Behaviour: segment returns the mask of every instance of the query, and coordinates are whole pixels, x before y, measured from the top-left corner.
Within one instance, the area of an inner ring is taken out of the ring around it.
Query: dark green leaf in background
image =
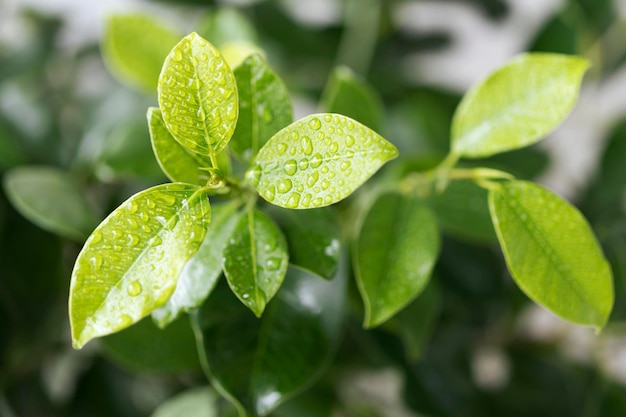
[[[10,137],[8,132],[6,131],[0,126],[0,170],[4,170],[23,163],[27,159],[17,142]]]

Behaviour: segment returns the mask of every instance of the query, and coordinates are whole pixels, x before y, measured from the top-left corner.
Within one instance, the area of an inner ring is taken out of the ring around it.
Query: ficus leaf
[[[234,131],[238,114],[237,88],[233,73],[217,49],[194,32],[185,37],[174,47],[165,60],[158,82],[158,101],[166,127],[177,141],[191,151],[205,155],[215,156],[225,148]]]
[[[612,309],[613,299],[612,273],[599,245],[586,221],[579,211],[561,198],[536,184],[522,181],[513,181],[504,183],[490,191],[489,204],[494,226],[510,272],[518,285],[531,299],[567,320],[576,323],[600,328],[604,326]]]
[[[254,317],[222,286],[218,286],[211,303],[206,303],[191,319],[199,346],[202,364],[213,385],[237,407],[241,416],[265,416],[286,399],[298,393],[321,375],[338,346],[343,321],[346,284],[345,270],[341,270],[331,281],[325,281],[312,274],[290,266],[284,284],[260,321]]]
[[[163,61],[173,46],[177,43],[180,38],[178,34],[170,30],[167,26],[155,19],[144,15],[114,15],[107,20],[103,37],[102,51],[104,60],[111,72],[123,81],[144,91],[153,94],[156,87]]]
[[[270,137],[293,121],[292,107],[288,92],[283,83],[260,55],[254,54],[245,59],[234,71],[239,95],[239,119],[230,146],[231,150],[243,160],[248,161],[252,160],[262,146],[268,141]]]
[[[427,284],[439,253],[440,241],[435,215],[418,198],[394,193],[388,193],[380,196],[371,207],[364,220],[354,252],[354,263],[358,286],[365,305],[365,313],[364,326],[373,327],[384,322],[405,306],[422,292]]]
[[[584,58],[545,53],[522,54],[498,70],[466,94],[454,115],[452,127],[452,150],[460,156],[468,158],[480,158],[533,144],[541,139],[556,127],[567,115],[576,102],[582,78],[590,63]]]
[[[222,273],[222,251],[241,215],[237,210],[239,205],[236,201],[229,204],[213,205],[211,209],[211,222],[202,244],[196,253],[187,263],[180,274],[176,288],[166,304],[152,312],[152,317],[160,327],[164,327],[174,320],[183,312],[187,312],[201,305],[212,291]]]
[[[75,263],[70,286],[69,312],[74,348],[80,348],[91,339],[118,331],[138,321],[165,303],[175,289],[178,277],[188,259],[192,257],[202,243],[210,216],[210,207],[203,190],[193,185],[176,183],[156,186],[132,196],[105,219],[94,231],[86,242]]]
[[[251,169],[245,175],[264,199],[271,203],[285,208],[300,209],[321,207],[335,203],[347,197],[370,177],[387,161],[397,156],[397,149],[390,143],[369,128],[345,116],[334,114],[314,114],[306,117],[284,128],[271,138],[259,152]]]
[[[249,209],[240,218],[223,250],[223,266],[228,283],[233,291],[241,301],[245,305],[259,318],[262,314],[266,305],[279,289],[283,281],[288,264],[288,254],[285,239],[280,230],[272,220],[259,210]]]
[[[6,173],[4,179],[4,187],[8,197],[16,209],[25,217],[44,229],[78,241],[83,241],[97,224],[98,218],[94,210],[84,197],[84,193],[75,181],[67,173],[51,167],[22,166],[11,170]]]

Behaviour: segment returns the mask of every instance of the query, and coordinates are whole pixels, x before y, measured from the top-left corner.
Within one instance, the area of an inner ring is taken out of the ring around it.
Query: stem
[[[512,174],[502,171],[494,169],[486,168],[476,168],[474,169],[453,169],[449,171],[448,176],[449,179],[470,179],[478,181],[484,179],[516,179]]]
[[[374,52],[377,40],[381,11],[381,0],[347,0],[345,4],[345,30],[339,46],[336,64],[348,66],[354,71],[362,76],[365,76],[369,68]]]

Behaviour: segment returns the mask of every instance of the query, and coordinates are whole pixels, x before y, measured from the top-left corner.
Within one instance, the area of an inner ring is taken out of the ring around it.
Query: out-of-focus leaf
[[[83,192],[68,174],[55,168],[47,167],[29,167],[25,166],[16,168],[6,173],[4,180],[4,187],[11,202],[20,213],[39,226],[49,231],[80,241],[84,240],[97,223],[98,217],[84,196]]]
[[[127,369],[137,372],[151,371],[156,372],[172,372],[197,369],[200,367],[193,333],[187,319],[183,318],[173,322],[165,329],[159,329],[149,318],[145,318],[134,325],[117,333],[101,338],[101,345],[106,356]]]
[[[215,393],[210,387],[196,387],[185,391],[174,396],[159,406],[151,416],[152,417],[218,417],[218,406],[217,402],[219,397]]]
[[[199,187],[187,184],[176,183],[156,186],[132,196],[112,213],[99,225],[86,242],[75,263],[70,286],[69,314],[74,348],[80,348],[91,339],[121,330],[138,321],[165,303],[174,291],[179,276],[188,259],[192,257],[202,243],[210,218],[210,207],[205,194]]]
[[[253,317],[223,286],[218,288],[211,302],[205,304],[192,321],[197,338],[200,343],[201,359],[212,384],[224,395],[237,406],[241,414],[265,416],[286,399],[298,393],[317,379],[324,370],[337,347],[342,326],[346,278],[342,269],[332,281],[326,281],[305,271],[290,267],[284,284],[260,321]]]
[[[245,59],[252,55],[261,55],[265,60],[265,53],[263,49],[252,43],[245,41],[232,41],[221,45],[219,49],[227,63],[228,63],[230,67],[235,69],[242,64]]]
[[[249,42],[254,44],[257,40],[257,35],[254,27],[243,13],[232,7],[221,7],[215,9],[210,13],[203,17],[197,26],[199,34],[213,44],[220,48],[225,44],[240,41]]]
[[[26,157],[21,149],[14,140],[9,137],[9,133],[7,132],[0,126],[0,170],[4,170],[15,166],[24,163]]]
[[[122,80],[143,91],[153,94],[155,90],[163,62],[168,53],[180,38],[180,35],[171,30],[164,24],[153,18],[142,15],[114,15],[108,19],[103,37],[103,43],[102,47],[104,59],[111,71]]]

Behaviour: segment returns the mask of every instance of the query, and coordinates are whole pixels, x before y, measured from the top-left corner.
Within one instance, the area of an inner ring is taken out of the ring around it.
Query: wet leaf
[[[257,317],[261,316],[267,304],[276,293],[282,284],[288,264],[288,253],[285,239],[280,230],[272,220],[259,210],[248,209],[239,220],[223,250],[223,266],[228,283],[235,294]]]
[[[237,122],[238,109],[237,88],[233,73],[217,49],[194,32],[180,41],[172,50],[165,60],[158,82],[158,99],[164,122],[170,132],[179,143],[191,151],[205,155],[216,155],[225,148],[233,133]]]
[[[251,161],[262,146],[277,132],[293,121],[292,107],[288,91],[283,83],[261,56],[254,54],[245,59],[242,64],[234,70],[239,96],[239,116],[234,135],[230,143],[230,149],[244,161]]]
[[[578,210],[562,199],[536,184],[522,181],[510,181],[490,191],[489,204],[494,224],[509,270],[519,287],[534,301],[567,320],[580,324],[602,328],[605,324],[613,306],[613,291],[611,270],[587,222]]]
[[[218,417],[218,400],[219,398],[213,390],[208,387],[198,387],[192,388],[177,394],[159,406],[150,417]]]
[[[386,162],[397,156],[397,149],[383,138],[365,126],[347,117],[334,114],[317,114],[308,116],[286,127],[273,136],[259,152],[255,160],[255,165],[247,172],[246,177],[256,188],[264,199],[271,203],[285,208],[302,209],[326,206],[344,199],[360,186]]]
[[[380,196],[370,209],[364,220],[355,249],[354,258],[355,272],[359,289],[365,303],[365,313],[364,326],[373,327],[383,323],[403,308],[423,291],[427,284],[438,255],[440,246],[437,224],[433,213],[417,198],[394,193],[388,193]]]
[[[326,281],[299,269],[290,267],[283,286],[260,321],[255,318],[223,287],[219,287],[211,303],[206,303],[193,318],[194,330],[200,343],[201,358],[207,374],[213,385],[239,408],[240,415],[265,416],[286,399],[302,391],[323,373],[338,345],[343,319],[346,279],[345,271],[341,271],[332,281]]]
[[[209,174],[201,169],[204,168],[212,167],[212,163],[207,156],[188,151],[184,146],[177,142],[167,129],[163,121],[161,112],[158,108],[150,107],[147,114],[153,151],[160,166],[163,171],[172,182],[182,182],[199,185],[205,185],[209,179]]]
[[[176,288],[174,292],[165,305],[153,311],[152,316],[160,327],[164,327],[174,320],[183,312],[188,312],[192,309],[200,306],[210,294],[222,273],[222,252],[227,241],[231,236],[234,228],[242,215],[237,210],[239,206],[237,202],[227,204],[213,205],[211,211],[211,223],[202,244],[196,253],[187,263],[180,274]]]
[[[484,157],[529,145],[540,140],[556,127],[567,115],[576,102],[582,78],[590,63],[586,59],[556,54],[536,53],[521,55],[494,73],[466,94],[456,111],[452,127],[452,150],[463,157],[470,158]]]
[[[93,338],[116,332],[138,321],[166,302],[174,290],[183,267],[201,245],[210,217],[210,208],[205,193],[197,186],[177,183],[156,186],[132,196],[105,219],[90,236],[77,258],[72,275],[70,287],[69,311],[74,348],[80,348]]]
[[[22,166],[11,170],[6,173],[4,179],[4,188],[13,206],[25,217],[45,230],[79,241],[83,241],[98,222],[98,217],[92,207],[86,200],[84,194],[72,177],[66,173],[55,168],[47,167]]]
[[[121,80],[152,95],[156,87],[163,62],[168,53],[181,37],[164,24],[153,18],[143,15],[114,15],[107,20],[102,47],[103,57],[110,71]]]

